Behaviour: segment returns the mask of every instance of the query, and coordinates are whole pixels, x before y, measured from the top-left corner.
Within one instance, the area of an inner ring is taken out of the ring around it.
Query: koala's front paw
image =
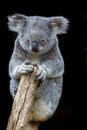
[[[13,76],[17,78],[21,78],[19,77],[23,74],[26,74],[33,71],[34,67],[33,69],[33,65],[29,64],[28,65],[25,61],[23,64],[17,66],[14,71]]]
[[[36,80],[41,80],[41,81],[45,80],[46,77],[46,73],[47,75],[45,68],[44,70],[43,66],[38,66],[38,68],[36,76]]]

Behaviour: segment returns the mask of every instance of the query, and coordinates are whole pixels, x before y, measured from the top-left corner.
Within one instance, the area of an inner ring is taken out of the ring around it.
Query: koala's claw
[[[17,66],[15,70],[14,69],[14,74],[13,75],[18,78],[23,74],[26,74],[33,71],[33,65],[28,65],[22,64],[18,66]]]
[[[41,81],[45,80],[46,76],[46,72],[44,68],[41,66],[40,66],[37,72],[36,76],[36,80],[41,80]]]

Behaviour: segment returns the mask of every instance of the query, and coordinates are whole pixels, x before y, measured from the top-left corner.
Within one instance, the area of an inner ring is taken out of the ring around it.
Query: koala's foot
[[[25,62],[22,64],[17,66],[14,71],[13,73],[13,77],[16,78],[21,78],[19,77],[23,74],[26,74],[33,71],[33,65],[29,64],[27,63],[29,62]]]
[[[41,81],[45,80],[46,76],[46,70],[42,67],[44,66],[38,66],[38,68],[36,76],[36,80],[41,80]]]
[[[11,79],[10,82],[10,92],[13,98],[14,98],[18,88],[19,82],[19,80],[13,79]]]

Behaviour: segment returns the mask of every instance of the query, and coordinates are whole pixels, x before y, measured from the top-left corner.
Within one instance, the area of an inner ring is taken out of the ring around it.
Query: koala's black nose
[[[38,46],[38,42],[34,41],[31,43],[31,48],[33,52],[38,52],[39,51]]]

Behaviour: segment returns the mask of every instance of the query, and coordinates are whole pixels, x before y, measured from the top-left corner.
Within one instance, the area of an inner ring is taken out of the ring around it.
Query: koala
[[[8,28],[12,31],[17,32],[17,37],[14,44],[14,48],[9,62],[9,67],[10,87],[10,92],[13,98],[14,99],[20,80],[21,75],[26,74],[33,72],[34,66],[37,66],[38,69],[36,75],[36,79],[34,80],[38,80],[42,82],[36,93],[34,103],[31,112],[30,117],[30,121],[45,121],[52,117],[55,112],[57,108],[62,94],[63,82],[64,66],[64,62],[63,57],[59,48],[59,43],[57,35],[60,34],[66,33],[68,26],[69,21],[64,17],[62,16],[47,17],[41,16],[28,16],[21,14],[14,14],[10,16],[8,16]]]

